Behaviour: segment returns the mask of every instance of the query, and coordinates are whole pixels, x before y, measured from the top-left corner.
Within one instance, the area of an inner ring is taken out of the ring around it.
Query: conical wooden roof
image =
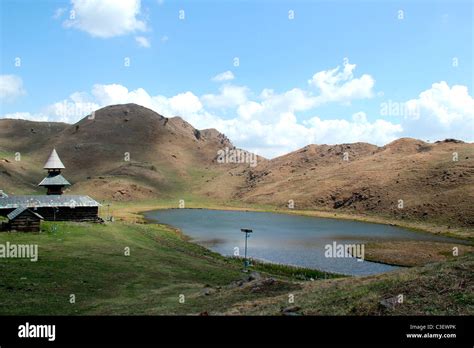
[[[44,169],[65,169],[65,167],[61,160],[60,159],[55,149],[53,149],[48,160],[47,161],[44,166]]]

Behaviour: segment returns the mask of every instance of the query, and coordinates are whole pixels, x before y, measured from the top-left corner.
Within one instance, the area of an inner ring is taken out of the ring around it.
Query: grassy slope
[[[300,283],[293,277],[289,283],[288,269],[276,269],[266,266],[257,266],[258,270],[285,281],[256,292],[249,288],[232,288],[227,285],[241,278],[240,263],[227,259],[188,242],[174,231],[162,226],[125,223],[121,222],[107,225],[61,224],[57,233],[27,234],[0,234],[0,242],[39,243],[41,261],[35,263],[25,260],[0,260],[0,314],[194,314],[206,311],[212,314],[224,313],[239,314],[279,314],[281,307],[288,306],[288,293],[296,294],[296,305],[301,306],[303,314],[432,314],[473,314],[472,277],[466,276],[465,266],[454,262],[401,271],[392,274],[362,278],[351,278]],[[394,223],[394,219],[339,213],[281,209],[268,205],[228,201],[218,202],[211,198],[200,197],[192,194],[188,184],[184,184],[166,196],[175,197],[128,202],[111,202],[110,212],[117,218],[130,222],[143,221],[140,212],[160,208],[178,207],[178,198],[185,200],[186,207],[219,209],[254,210],[359,220],[369,222]],[[440,230],[427,224],[414,225],[404,222],[404,226],[436,233],[472,239],[472,230]],[[397,288],[409,297],[405,306],[389,311],[380,307],[379,300],[396,295]],[[131,247],[131,257],[123,257],[123,249],[127,246]],[[214,293],[209,296],[202,295],[205,287],[213,289]],[[448,298],[436,294],[442,284]],[[76,305],[68,302],[70,293],[76,294]],[[178,297],[181,293],[186,296],[186,304],[179,304]],[[449,283],[443,283],[437,275],[441,270]],[[202,183],[201,173],[190,174]],[[472,274],[472,256],[467,264]],[[104,216],[107,208],[105,204],[100,215]],[[52,226],[45,222],[45,230]]]
[[[295,304],[301,308],[299,312],[305,315],[474,315],[474,254],[471,254],[448,261],[430,264],[426,266],[400,270],[396,272],[367,277],[324,280],[306,283],[301,290],[294,292]],[[288,297],[284,295],[266,299],[243,303],[224,312],[228,314],[253,315],[272,315],[279,314],[282,307],[288,306]],[[379,304],[382,299],[396,298],[399,294],[403,295],[403,303],[395,305],[392,309]]]
[[[292,293],[303,314],[474,314],[473,281],[474,255],[470,254],[445,262],[370,277],[317,280],[312,282],[297,280],[302,277],[293,270],[278,266],[256,265],[255,269],[265,276],[273,276],[278,281],[270,286],[231,286],[243,277],[239,260],[225,258],[189,242],[178,232],[161,225],[132,224],[119,222],[105,225],[57,223],[58,231],[52,232],[52,223],[46,223],[42,234],[0,233],[0,243],[38,243],[40,260],[36,263],[23,259],[0,259],[0,314],[54,314],[130,315],[139,314],[197,314],[205,311],[211,314],[279,314],[281,307],[288,306],[288,295]],[[392,310],[383,309],[379,304],[379,300],[404,293],[405,303]],[[76,294],[76,304],[69,304],[69,294]],[[124,256],[124,247],[131,247],[131,256]],[[185,304],[178,303],[180,293],[186,296]],[[212,289],[210,295],[204,295],[204,288]],[[311,277],[321,276],[316,273]]]
[[[280,267],[257,266],[257,271],[276,273],[281,285],[261,294],[240,293],[218,302],[202,293],[205,287],[213,288],[224,287],[242,278],[241,261],[225,258],[187,241],[180,233],[164,226],[120,223],[101,225],[94,224],[56,223],[57,231],[52,233],[52,223],[44,223],[42,234],[0,233],[0,243],[39,244],[39,262],[22,259],[0,259],[0,314],[51,314],[55,315],[66,314],[188,314],[220,310],[228,307],[237,301],[254,299],[264,296],[274,296],[298,285],[287,282],[293,271]],[[69,294],[76,294],[76,304],[69,304]],[[181,293],[187,298],[184,304],[178,302]],[[124,247],[130,247],[130,256],[124,256]]]

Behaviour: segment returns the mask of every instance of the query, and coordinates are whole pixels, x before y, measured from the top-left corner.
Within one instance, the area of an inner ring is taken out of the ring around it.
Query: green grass
[[[372,276],[325,280],[306,283],[301,290],[294,292],[295,304],[301,308],[300,313],[306,315],[474,315],[474,254],[470,254],[447,261]],[[288,305],[286,296],[277,296],[263,303],[257,300],[241,306],[236,314],[251,315],[275,315],[280,313],[280,309]],[[399,295],[403,295],[402,303],[397,304],[392,308],[381,305],[381,300],[395,298]]]
[[[345,277],[345,276],[337,274],[330,273],[318,270],[292,266],[293,265],[289,265],[270,263],[263,262],[256,260],[252,260],[252,264],[249,268],[250,271],[254,270],[260,272],[265,272],[272,275],[277,276],[290,277],[294,279],[303,280],[328,279],[334,278]],[[242,263],[241,259],[237,260]]]
[[[179,304],[178,298],[180,294],[190,295],[207,284],[224,285],[239,277],[239,269],[223,259],[216,258],[208,251],[185,241],[172,231],[160,226],[137,225],[117,223],[106,225],[89,224],[57,223],[57,232],[51,232],[52,223],[44,223],[45,232],[40,234],[0,233],[0,242],[39,244],[39,259],[37,263],[22,259],[0,259],[0,314],[110,314],[178,313],[191,312],[196,309],[189,305]],[[69,304],[69,294],[76,294],[76,304]],[[130,248],[130,256],[124,256],[125,247]]]
[[[21,244],[38,244],[39,260],[33,263],[28,259],[0,259],[0,314],[7,315],[49,314],[53,315],[94,314],[104,315],[111,314],[191,314],[211,310],[221,310],[242,299],[268,296],[269,292],[255,295],[242,293],[227,297],[224,302],[216,302],[211,298],[202,294],[204,287],[223,288],[245,276],[241,271],[242,265],[240,260],[226,258],[188,241],[178,232],[162,225],[115,223],[105,225],[82,223],[57,223],[47,222],[42,225],[43,233],[0,233],[0,244],[10,243]],[[282,266],[275,276],[282,281],[278,288],[272,289],[271,294],[279,294],[287,288],[293,286],[288,280],[298,278],[298,269],[287,271]],[[279,267],[260,264],[253,269],[267,274]],[[75,305],[68,302],[72,293],[76,298]],[[180,294],[186,295],[184,304],[178,302]],[[124,256],[125,248],[130,248],[130,256]]]
[[[0,157],[8,158],[14,160],[15,153],[13,152],[8,152],[4,150],[0,149]]]
[[[474,314],[474,256],[471,254],[448,261],[369,277],[343,277],[318,271],[253,261],[250,271],[257,271],[264,277],[272,277],[275,281],[268,285],[237,284],[250,273],[242,273],[242,259],[223,257],[189,241],[180,232],[163,225],[116,222],[110,224],[60,223],[44,222],[42,233],[0,233],[0,243],[39,244],[39,260],[33,263],[28,259],[0,259],[0,315],[143,315],[219,313],[278,315],[282,307],[288,306],[288,294],[295,294],[295,305],[301,307],[301,313],[311,315],[371,315],[416,314]],[[380,300],[404,294],[405,303],[392,310],[380,307]],[[76,304],[69,303],[71,293],[76,296]],[[179,303],[180,294],[185,296],[185,303]],[[130,248],[130,256],[124,256],[125,248]],[[206,295],[204,289],[210,289],[211,293]]]

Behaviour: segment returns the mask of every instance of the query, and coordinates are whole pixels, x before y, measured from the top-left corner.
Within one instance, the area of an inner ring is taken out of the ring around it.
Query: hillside
[[[179,117],[166,118],[144,107],[133,104],[107,106],[73,125],[61,123],[47,123],[4,119],[0,119],[0,189],[12,194],[42,192],[36,185],[44,176],[43,165],[52,148],[56,148],[66,167],[64,175],[73,185],[66,193],[88,194],[98,199],[120,201],[153,200],[173,200],[197,197],[208,201],[270,206],[285,209],[291,199],[295,210],[312,210],[382,217],[398,221],[421,221],[451,227],[468,228],[474,226],[474,145],[450,139],[432,143],[404,137],[382,147],[364,143],[329,145],[310,145],[286,155],[270,160],[259,157],[257,167],[252,167],[247,164],[221,164],[217,162],[218,150],[234,147],[228,138],[214,129],[198,130]],[[15,161],[15,153],[21,153],[21,161]],[[453,161],[453,153],[457,153],[457,161]],[[399,200],[403,200],[403,208],[399,208]]]
[[[474,301],[473,297],[474,283],[473,273],[474,266],[473,253],[466,256],[439,263],[431,263],[423,267],[410,268],[368,277],[330,279],[303,283],[301,289],[294,292],[294,296],[298,299],[297,305],[293,307],[292,314],[297,315],[354,315],[358,316],[397,315],[472,315],[474,308]],[[227,315],[281,315],[288,306],[288,296],[285,294],[264,299],[257,299],[236,304],[229,309],[219,313]],[[225,297],[232,297],[229,293]]]
[[[40,262],[31,262],[27,259],[6,258],[0,264],[0,315],[191,315],[205,314],[260,315],[282,315],[282,308],[293,307],[291,314],[318,315],[472,315],[474,311],[473,302],[473,254],[455,257],[443,262],[366,277],[336,277],[316,271],[310,273],[314,281],[304,280],[307,270],[274,265],[254,263],[252,277],[242,272],[240,260],[223,257],[185,239],[181,234],[163,225],[126,223],[100,224],[55,223],[56,229],[52,229],[54,223],[46,222],[42,226],[43,232],[38,234],[0,233],[0,243],[34,243],[39,245]],[[392,306],[381,304],[403,293],[404,303]],[[295,304],[288,306],[288,293],[294,294]],[[71,293],[76,295],[76,302],[73,306],[68,300]],[[124,247],[130,247],[130,256],[124,256]],[[179,302],[183,294],[185,302]]]
[[[275,281],[263,291],[254,292],[245,287],[240,289],[240,283],[256,286],[255,282],[248,282],[248,275],[241,272],[242,262],[234,258],[226,258],[189,241],[180,233],[166,226],[153,224],[134,224],[119,222],[108,224],[82,224],[62,222],[57,223],[45,222],[42,226],[42,233],[33,234],[15,233],[0,233],[0,244],[11,243],[37,243],[40,262],[32,262],[28,259],[6,258],[0,264],[0,315],[184,315],[215,311],[222,311],[238,302],[283,294],[292,289],[299,289],[300,285],[294,281],[308,275],[315,279],[336,277],[316,270],[299,269],[267,264],[257,264],[252,267],[263,278],[272,277]],[[66,300],[72,292],[76,295],[77,302],[73,306]],[[216,301],[217,292],[229,295],[224,301]],[[130,256],[124,254],[124,247],[130,247]],[[184,294],[184,304],[178,299]],[[234,288],[240,290],[236,295]]]
[[[146,108],[133,104],[108,106],[95,112],[93,116],[86,117],[73,125],[45,123],[0,119],[0,183],[6,192],[13,193],[37,190],[36,185],[44,175],[42,167],[52,148],[56,148],[66,167],[64,174],[73,185],[69,191],[91,194],[100,199],[125,200],[142,199],[154,197],[169,197],[186,192],[201,193],[213,192],[218,198],[221,194],[225,199],[244,179],[231,175],[233,171],[241,172],[240,165],[219,165],[216,160],[218,150],[234,146],[224,135],[212,129],[198,130],[179,117],[166,118]],[[225,190],[215,191],[209,181],[218,181],[225,173]],[[15,161],[16,152],[21,152],[21,161]]]
[[[261,164],[257,168],[246,171],[246,186],[237,194],[243,201],[273,204],[281,207],[288,206],[288,200],[294,200],[294,209],[308,209],[381,215],[397,219],[410,219],[462,226],[474,226],[474,145],[452,140],[430,143],[408,138],[402,138],[382,147],[362,143],[335,145],[309,145],[304,148]],[[458,161],[453,161],[453,153],[458,153]],[[403,199],[403,209],[398,206]]]

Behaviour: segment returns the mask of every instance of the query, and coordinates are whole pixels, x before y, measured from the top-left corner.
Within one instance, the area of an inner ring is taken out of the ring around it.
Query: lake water
[[[365,243],[375,241],[416,240],[443,241],[452,241],[452,239],[428,234],[415,232],[392,226],[351,221],[261,212],[228,211],[197,209],[171,209],[152,211],[145,213],[147,219],[179,228],[182,232],[190,237],[192,241],[223,255],[229,256],[234,255],[235,248],[239,248],[240,256],[244,255],[245,234],[240,231],[241,227],[254,229],[248,240],[248,257],[276,263],[287,264],[351,275],[367,275],[391,271],[398,268],[393,266],[366,261],[362,261],[350,257],[346,258],[330,257],[325,256],[326,245],[341,244]]]

